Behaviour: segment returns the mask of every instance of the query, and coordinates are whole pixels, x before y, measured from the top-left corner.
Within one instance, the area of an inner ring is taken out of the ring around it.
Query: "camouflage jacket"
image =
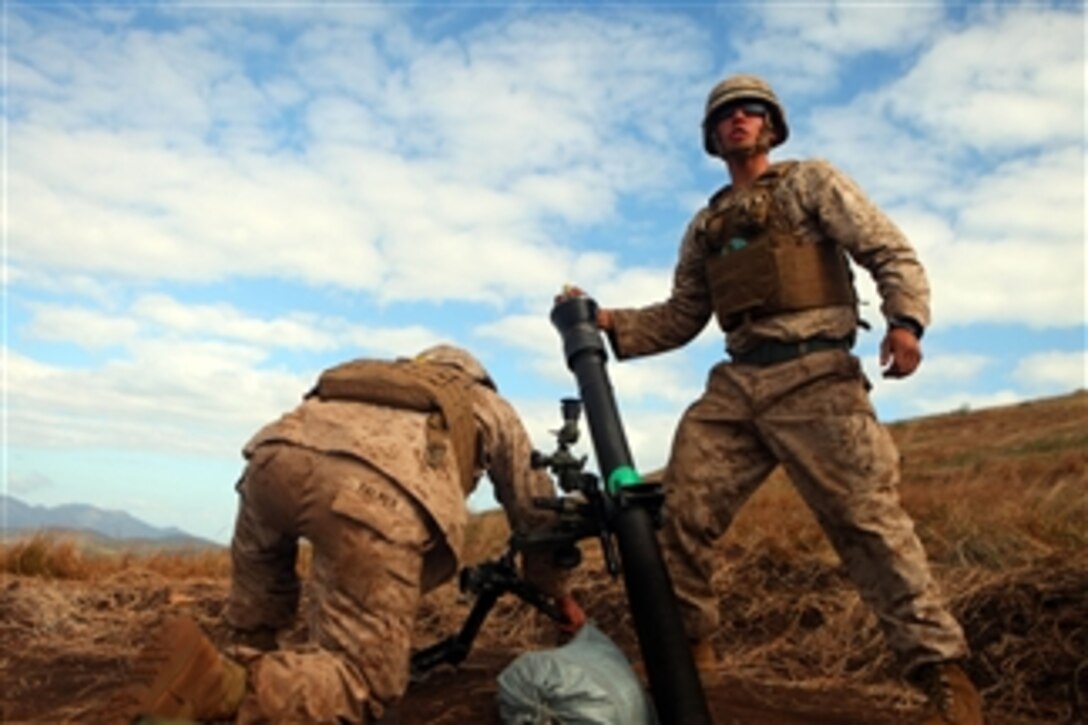
[[[355,457],[385,474],[418,502],[437,526],[441,540],[429,549],[424,564],[424,590],[430,589],[454,574],[461,564],[468,513],[464,498],[469,492],[462,488],[456,459],[448,455],[437,467],[425,457],[428,414],[361,402],[309,398],[296,408],[258,431],[242,449],[247,458],[263,443],[285,442],[324,452]],[[477,385],[472,389],[473,415],[481,434],[477,462],[477,479],[486,472],[514,530],[535,531],[553,522],[550,514],[533,508],[531,498],[555,495],[553,484],[545,472],[530,468],[531,442],[511,404],[488,387]],[[546,590],[556,590],[559,575],[541,561],[526,561],[527,576]]]
[[[824,160],[797,161],[776,186],[776,202],[801,240],[815,242],[830,240],[840,245],[854,263],[868,271],[875,281],[882,300],[881,310],[886,318],[910,317],[925,327],[930,322],[928,280],[914,250],[899,228],[866,197],[852,180]],[[626,358],[666,351],[686,344],[703,329],[714,312],[707,276],[707,246],[697,231],[713,211],[727,203],[735,192],[728,186],[716,193],[691,221],[681,243],[670,296],[665,301],[640,308],[612,310],[614,326],[611,339],[618,358]],[[782,313],[745,322],[726,335],[726,348],[732,352],[744,352],[764,340],[795,341],[821,335],[840,338],[854,334],[859,323],[857,308],[836,306]]]

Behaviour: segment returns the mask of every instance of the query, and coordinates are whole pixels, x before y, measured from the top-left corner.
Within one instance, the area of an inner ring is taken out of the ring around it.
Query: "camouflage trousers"
[[[309,642],[306,646],[268,652],[249,663],[249,691],[239,713],[238,722],[364,722],[381,717],[385,707],[407,690],[412,629],[420,600],[423,552],[431,535],[424,514],[407,494],[379,472],[352,458],[325,454],[286,444],[269,444],[257,448],[239,485],[240,503],[232,544],[232,584],[225,617],[230,625],[242,631],[286,628],[295,622],[300,599],[300,581],[295,569],[300,536],[312,543],[311,596],[307,614]]]
[[[899,454],[888,431],[877,420],[868,395],[868,384],[857,358],[845,351],[824,351],[776,365],[761,367],[724,362],[712,368],[704,395],[688,408],[678,426],[664,480],[667,492],[663,545],[689,637],[708,638],[719,626],[718,598],[710,582],[719,556],[713,544],[724,535],[741,506],[780,463],[816,517],[865,602],[875,612],[886,637],[908,674],[922,664],[965,656],[968,648],[961,628],[946,608],[911,520],[899,501]]]

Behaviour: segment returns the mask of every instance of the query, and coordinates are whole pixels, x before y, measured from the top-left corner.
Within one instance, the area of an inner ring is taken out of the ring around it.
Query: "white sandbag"
[[[506,725],[550,725],[557,723],[576,725],[651,725],[655,722],[649,700],[623,652],[590,621],[570,642],[558,648],[522,653],[498,676],[498,703],[500,716]]]

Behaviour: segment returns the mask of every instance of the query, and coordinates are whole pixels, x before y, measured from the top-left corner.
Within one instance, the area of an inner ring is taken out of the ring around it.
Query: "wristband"
[[[911,317],[902,316],[890,318],[888,322],[890,328],[901,328],[909,331],[919,340],[923,339],[924,329],[921,324]]]

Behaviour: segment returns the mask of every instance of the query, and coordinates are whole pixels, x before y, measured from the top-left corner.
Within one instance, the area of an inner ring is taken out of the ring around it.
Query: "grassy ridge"
[[[973,412],[959,412],[891,424],[890,429],[903,455],[902,497],[935,564],[996,570],[1011,568],[1064,551],[1082,551],[1088,545],[1088,395],[1083,390],[1069,395]],[[0,550],[0,570],[17,575],[88,579],[136,565],[179,576],[228,576],[230,554],[224,549],[178,550],[151,542],[110,542],[76,533],[44,532],[6,541]],[[780,470],[746,504],[727,536],[727,545],[744,550],[772,549],[779,555],[835,557],[811,515]],[[469,561],[490,557],[502,550],[508,530],[500,511],[475,514],[465,536]]]
[[[215,577],[230,577],[230,558],[226,548],[196,548],[156,547],[150,543],[138,542],[130,548],[116,548],[116,542],[107,547],[99,545],[94,537],[89,538],[77,533],[38,532],[6,542],[0,550],[0,570],[13,575],[90,581],[136,567],[146,569],[170,578]]]

